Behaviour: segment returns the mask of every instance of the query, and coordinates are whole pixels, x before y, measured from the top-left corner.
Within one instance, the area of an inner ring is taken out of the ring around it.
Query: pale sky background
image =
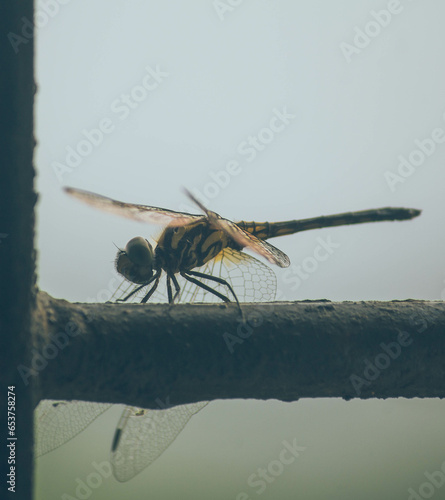
[[[444,3],[440,0],[340,1],[220,1],[231,8],[218,15],[213,0],[163,1],[79,0],[62,5],[48,17],[37,1],[40,25],[37,38],[37,188],[39,192],[37,239],[40,288],[57,297],[75,301],[102,301],[112,286],[115,245],[123,246],[130,237],[157,235],[159,228],[137,224],[83,207],[63,194],[61,186],[74,186],[126,201],[194,212],[181,187],[206,195],[205,204],[222,215],[235,220],[275,221],[387,206],[405,206],[424,210],[415,221],[329,229],[271,240],[289,256],[294,266],[305,266],[322,237],[338,244],[331,256],[298,281],[294,269],[276,270],[279,289],[286,299],[375,300],[418,298],[437,300],[445,298],[444,221],[445,137]],[[167,452],[152,466],[127,484],[108,477],[90,498],[153,498],[236,499],[239,493],[266,499],[406,499],[409,487],[418,492],[428,473],[438,469],[445,461],[445,401],[433,400],[340,401],[333,400],[302,400],[291,404],[248,401],[214,402],[195,416]],[[76,482],[93,471],[91,462],[106,460],[119,410],[112,408],[75,440],[37,461],[37,498],[46,500],[75,494]],[[277,459],[285,441],[295,440],[307,450],[260,494],[246,483],[249,476]],[[89,131],[105,125],[107,131],[95,146],[84,143]],[[79,165],[67,169],[67,152],[80,147]],[[287,112],[280,131],[271,131],[271,118]],[[247,150],[250,136],[265,141],[254,154]],[[413,163],[410,171],[399,172],[400,156]],[[236,161],[237,175],[221,174]],[[387,179],[389,171],[399,176],[391,188]],[[428,146],[433,150],[426,156],[414,151]],[[215,188],[214,177],[227,181],[225,186]],[[435,492],[433,498],[443,498],[445,487]],[[124,102],[126,93],[132,95],[131,107]],[[144,78],[152,90],[140,89]],[[381,14],[389,5],[395,14]],[[150,72],[161,76],[146,80]]]

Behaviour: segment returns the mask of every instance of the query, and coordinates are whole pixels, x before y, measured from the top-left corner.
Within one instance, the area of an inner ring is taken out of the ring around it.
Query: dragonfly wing
[[[117,278],[121,280],[119,285],[110,298],[109,301],[114,302],[120,302],[128,295],[141,286],[133,283],[124,278],[116,274]],[[150,298],[149,303],[164,303],[168,302],[168,299],[166,287],[166,276],[164,273],[156,290]],[[151,284],[142,288],[137,292],[136,292],[126,301],[123,303],[140,303],[152,285]],[[181,281],[180,276],[177,281]]]
[[[237,243],[243,248],[247,248],[265,258],[271,263],[283,268],[290,266],[290,261],[287,255],[276,247],[265,241],[258,238],[254,235],[242,229],[233,222],[214,213],[210,213],[209,218],[212,223],[217,226],[233,239]]]
[[[225,248],[219,255],[200,268],[198,268],[200,272],[225,279],[233,288],[240,302],[266,302],[275,300],[277,284],[276,276],[272,269],[257,259],[240,251],[229,248]],[[181,288],[179,302],[183,303],[204,302],[220,302],[220,299],[191,283],[183,281]],[[227,287],[210,280],[198,279],[221,293],[227,295]]]
[[[119,285],[111,296],[108,302],[116,302],[122,300],[126,296],[132,292],[137,288],[141,286],[140,285],[133,283],[126,279],[116,273],[117,278],[121,280]],[[141,302],[143,296],[147,293],[144,287],[139,293],[135,293],[128,302]]]
[[[201,402],[188,404],[160,410],[147,410],[126,406],[116,429],[111,452],[111,462],[115,478],[121,482],[126,482],[142,471],[157,459],[173,442],[193,415],[206,406],[209,402]]]
[[[34,452],[36,457],[43,455],[57,448],[73,438],[81,432],[100,415],[113,405],[107,404],[79,401],[67,401],[41,400],[35,410],[35,432],[36,440],[34,448]]]
[[[206,217],[202,215],[196,215],[183,212],[177,212],[172,210],[156,207],[122,202],[100,195],[87,191],[69,187],[64,188],[66,193],[83,202],[100,210],[133,220],[153,224],[177,226],[183,226]]]

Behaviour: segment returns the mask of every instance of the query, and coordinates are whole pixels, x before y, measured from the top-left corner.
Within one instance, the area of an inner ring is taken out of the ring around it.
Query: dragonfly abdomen
[[[420,215],[420,210],[404,208],[399,208],[387,207],[385,208],[373,209],[354,212],[349,212],[299,220],[292,220],[272,223],[266,222],[248,222],[242,221],[236,223],[239,227],[263,240],[275,237],[287,235],[307,230],[364,223],[373,222],[403,220],[408,220]]]

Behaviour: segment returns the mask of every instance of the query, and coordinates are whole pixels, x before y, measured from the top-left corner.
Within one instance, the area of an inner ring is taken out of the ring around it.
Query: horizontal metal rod
[[[445,397],[445,303],[414,300],[383,302],[350,302],[308,301],[289,303],[241,304],[245,319],[244,324],[235,304],[187,304],[170,306],[162,304],[71,304],[40,292],[34,328],[35,343],[33,366],[23,369],[24,377],[36,378],[39,399],[72,399],[125,404],[146,408],[159,408],[159,401],[173,405],[214,399],[247,398],[293,401],[303,397],[381,398],[396,397]]]

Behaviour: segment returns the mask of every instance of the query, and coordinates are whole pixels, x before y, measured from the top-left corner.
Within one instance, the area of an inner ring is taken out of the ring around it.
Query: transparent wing
[[[122,301],[124,298],[135,290],[141,286],[129,281],[116,273],[116,275],[121,281],[118,287],[108,301],[113,302]],[[166,275],[163,271],[158,288],[150,298],[149,303],[166,303],[168,302],[166,286]],[[125,303],[140,303],[142,299],[146,294],[152,285],[142,288],[131,296]],[[180,275],[178,280],[182,282]]]
[[[275,297],[277,285],[276,276],[272,269],[255,258],[242,252],[230,248],[226,248],[214,259],[213,259],[199,269],[200,272],[214,276],[222,277],[232,286],[240,302],[260,302],[273,301]],[[182,287],[179,300],[183,303],[210,302],[220,302],[220,299],[189,282],[185,282]],[[218,284],[213,281],[199,278],[199,280],[221,293],[227,295],[228,291],[226,286]]]
[[[34,452],[36,457],[43,455],[57,448],[73,438],[81,432],[101,414],[112,406],[109,404],[95,403],[80,401],[67,401],[41,400],[35,410],[35,441]]]
[[[225,248],[218,256],[196,270],[209,275],[221,277],[227,281],[233,288],[240,302],[261,302],[274,301],[277,287],[275,273],[268,266],[252,256],[230,248]],[[178,282],[181,288],[178,303],[217,302],[222,302],[219,298],[177,275]],[[111,298],[111,301],[121,300],[139,286],[124,279]],[[168,302],[166,288],[166,280],[164,274],[157,290],[150,299],[150,302]],[[202,282],[217,291],[232,298],[226,286],[214,282],[214,281],[198,278]],[[149,289],[145,287],[131,297],[129,302],[140,302]]]
[[[143,205],[127,203],[116,200],[97,194],[87,191],[69,187],[64,188],[66,193],[83,202],[97,209],[123,217],[141,222],[163,225],[178,226],[182,226],[201,219],[206,218],[202,215],[196,215],[183,212],[178,212],[171,210],[162,208]]]
[[[147,410],[131,407],[125,408],[116,429],[111,452],[111,462],[115,478],[121,482],[128,481],[155,461],[172,443],[183,429],[192,416],[206,406],[209,402],[201,402],[188,404],[160,410]]]

